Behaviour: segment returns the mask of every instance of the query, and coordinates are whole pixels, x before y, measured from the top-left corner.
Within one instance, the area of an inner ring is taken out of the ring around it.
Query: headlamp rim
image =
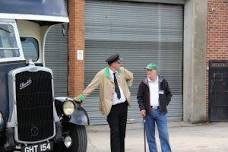
[[[63,104],[63,111],[66,116],[68,116],[72,114],[76,109],[76,107],[75,103],[71,100],[66,99]],[[66,105],[66,103],[71,103],[73,105],[74,109],[72,113],[66,113],[66,110],[65,112],[66,109],[65,110],[64,105]]]

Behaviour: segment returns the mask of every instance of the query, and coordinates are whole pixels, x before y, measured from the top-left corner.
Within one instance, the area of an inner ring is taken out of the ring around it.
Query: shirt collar
[[[148,78],[147,78],[149,83],[153,82],[151,83],[155,82],[158,82],[158,75],[155,81],[154,81]]]
[[[117,71],[115,72],[110,69],[112,68],[109,68],[109,70],[111,74],[118,73]]]

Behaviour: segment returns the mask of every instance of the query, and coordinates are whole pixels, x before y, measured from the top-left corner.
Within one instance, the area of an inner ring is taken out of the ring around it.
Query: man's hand
[[[85,97],[81,95],[79,95],[75,97],[74,100],[74,101],[78,103],[82,103],[85,99]]]
[[[77,96],[73,98],[75,102],[76,102],[80,103],[81,101],[79,97],[80,96]]]
[[[141,110],[140,113],[142,117],[145,117],[146,115],[146,110]]]

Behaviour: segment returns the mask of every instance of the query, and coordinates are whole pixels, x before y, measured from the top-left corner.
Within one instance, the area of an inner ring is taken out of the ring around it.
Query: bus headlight
[[[68,116],[72,114],[74,112],[75,108],[75,106],[73,102],[68,100],[66,100],[63,105],[63,110],[64,114]]]

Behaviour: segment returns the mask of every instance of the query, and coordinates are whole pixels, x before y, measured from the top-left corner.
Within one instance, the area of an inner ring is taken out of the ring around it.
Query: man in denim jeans
[[[155,123],[158,129],[162,152],[171,152],[171,148],[169,142],[168,128],[167,121],[167,107],[171,100],[172,95],[167,81],[165,79],[158,75],[157,69],[157,65],[152,63],[148,64],[146,68],[147,72],[147,78],[140,83],[138,90],[137,97],[140,110],[140,113],[145,120],[145,125],[147,137],[148,144],[149,146],[150,152],[157,152],[157,149],[155,137]]]

